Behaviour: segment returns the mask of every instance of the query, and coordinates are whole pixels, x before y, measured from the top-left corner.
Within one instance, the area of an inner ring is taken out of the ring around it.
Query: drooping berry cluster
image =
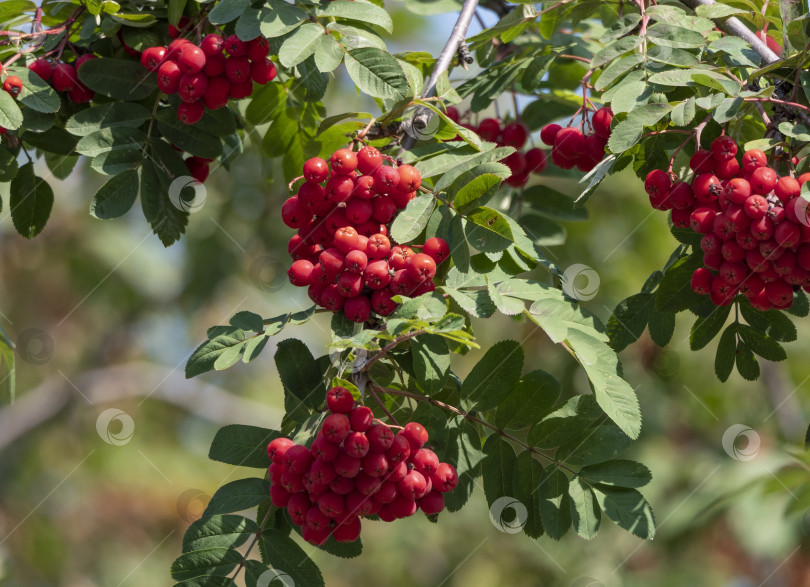
[[[610,137],[613,114],[610,107],[603,107],[596,110],[591,117],[590,124],[592,131],[586,135],[579,129],[570,126],[564,128],[557,124],[548,124],[541,129],[541,139],[544,144],[552,147],[551,156],[553,164],[562,169],[572,169],[575,165],[581,172],[589,172],[605,157],[605,148]]]
[[[452,120],[473,131],[486,141],[494,142],[501,146],[509,146],[515,148],[514,152],[501,161],[511,170],[511,176],[504,181],[509,185],[515,187],[519,187],[526,184],[531,174],[540,174],[545,170],[547,163],[546,153],[543,149],[532,147],[524,152],[522,150],[526,145],[529,135],[529,129],[521,122],[517,121],[501,126],[500,121],[495,118],[484,118],[476,125],[460,123],[461,116],[456,108],[451,106],[447,108],[446,114]]]
[[[271,482],[270,494],[274,506],[286,508],[292,522],[301,527],[303,538],[316,545],[324,544],[331,534],[339,542],[351,542],[358,539],[361,531],[361,518],[375,515],[387,522],[411,516],[420,508],[427,515],[437,514],[445,508],[444,493],[452,491],[458,483],[458,474],[452,465],[440,462],[438,456],[425,446],[430,436],[421,424],[409,422],[396,436],[388,425],[374,419],[369,407],[354,404],[353,394],[343,387],[334,387],[327,393],[327,405],[331,413],[324,419],[317,435],[309,447],[295,444],[289,438],[278,438],[269,443],[267,450],[272,463],[268,471]]]
[[[800,286],[810,292],[810,218],[806,201],[800,197],[801,185],[810,178],[810,172],[795,178],[789,175],[781,177],[769,166],[765,153],[758,149],[748,150],[737,160],[738,145],[731,137],[724,135],[712,141],[709,150],[699,150],[691,157],[690,168],[694,173],[691,184],[683,181],[674,182],[670,174],[661,170],[653,170],[646,176],[645,187],[653,207],[659,210],[671,210],[671,220],[676,227],[690,228],[703,235],[701,242],[704,266],[694,272],[691,282],[692,290],[703,295],[708,295],[717,306],[730,304],[737,294],[743,294],[754,308],[764,311],[774,308],[785,309],[792,305],[794,289]]]
[[[448,258],[450,251],[446,242],[437,236],[427,240],[418,254],[409,246],[398,246],[389,239],[388,225],[416,194],[421,184],[420,173],[410,165],[386,165],[386,160],[376,148],[367,145],[356,152],[346,147],[333,152],[329,163],[318,157],[307,160],[303,167],[303,180],[296,194],[282,205],[282,218],[286,225],[299,231],[289,241],[288,250],[294,261],[288,272],[292,285],[309,288],[309,295],[313,302],[333,312],[343,311],[350,320],[361,323],[369,319],[372,311],[387,317],[395,308],[394,295],[413,297],[433,291],[437,265]]]
[[[73,63],[62,62],[54,63],[45,58],[39,58],[29,64],[28,68],[53,87],[58,92],[64,92],[72,103],[79,104],[89,103],[96,93],[80,82],[77,72],[80,66],[87,61],[96,58],[94,54],[88,53],[78,57]]]
[[[182,101],[178,108],[178,118],[186,124],[194,124],[202,118],[206,108],[215,110],[226,106],[229,99],[241,99],[249,97],[253,90],[253,83],[265,85],[276,77],[276,68],[268,56],[270,48],[266,38],[259,37],[248,42],[241,41],[235,34],[223,39],[219,34],[208,34],[201,42],[199,46],[184,38],[176,38],[166,47],[149,47],[140,54],[141,64],[149,70],[157,73],[159,90],[167,94],[177,94]]]

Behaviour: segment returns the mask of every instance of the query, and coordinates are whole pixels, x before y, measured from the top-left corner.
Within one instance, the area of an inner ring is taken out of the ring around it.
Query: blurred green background
[[[306,293],[286,283],[288,230],[280,223],[279,208],[287,194],[280,172],[252,146],[229,172],[218,168],[205,185],[208,196],[181,243],[165,250],[136,209],[115,222],[93,221],[87,213],[90,198],[104,179],[82,165],[64,182],[40,168],[57,192],[53,215],[43,234],[29,242],[15,234],[6,209],[0,218],[0,324],[18,344],[18,401],[0,408],[0,586],[63,587],[170,585],[169,565],[179,553],[182,535],[220,484],[256,473],[207,460],[207,448],[217,428],[230,422],[275,427],[281,421],[282,395],[270,344],[258,361],[187,381],[182,371],[186,360],[210,327],[244,308],[268,317],[310,306]],[[763,378],[752,384],[734,375],[723,385],[713,375],[714,343],[698,354],[688,350],[689,317],[682,314],[670,349],[657,349],[646,335],[622,354],[627,379],[637,388],[645,419],[641,438],[627,455],[651,467],[654,482],[643,490],[656,512],[659,534],[647,544],[605,521],[597,538],[589,543],[571,534],[560,542],[502,533],[491,523],[480,486],[462,512],[442,515],[438,526],[418,516],[391,524],[365,522],[363,556],[349,561],[315,553],[330,587],[374,584],[390,586],[637,585],[810,585],[808,464],[801,454],[807,420],[810,338],[806,322],[799,324],[799,340],[786,346],[790,359],[781,365],[762,362]],[[640,181],[626,171],[606,181],[589,203],[590,221],[567,225],[568,244],[546,252],[562,268],[578,262],[594,268],[600,280],[598,295],[586,305],[605,321],[618,301],[638,291],[650,272],[662,267],[675,245],[663,213],[652,213]],[[544,368],[559,377],[568,396],[589,390],[584,373],[536,327],[501,317],[474,324],[482,348],[506,337],[524,341],[528,368]],[[398,12],[396,31],[409,31],[391,43],[392,50],[417,48],[438,53],[441,32],[453,25],[451,15],[428,20]],[[282,334],[303,339],[318,357],[329,340],[327,316]],[[368,105],[343,82],[326,97],[329,115]],[[533,180],[576,195],[573,181],[542,176]],[[752,428],[737,437],[736,450],[721,439],[733,424]],[[455,369],[464,375],[483,351],[456,358]],[[511,98],[502,99],[500,113],[510,112]]]

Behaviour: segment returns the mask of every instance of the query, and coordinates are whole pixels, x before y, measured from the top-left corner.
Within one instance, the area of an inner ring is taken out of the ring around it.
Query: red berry
[[[445,261],[450,255],[450,249],[448,244],[444,239],[437,237],[433,237],[426,240],[421,252],[431,257],[437,265]]]
[[[389,512],[393,519],[402,519],[414,515],[418,509],[416,501],[409,498],[401,497],[396,500],[387,506]]]
[[[485,118],[479,124],[477,130],[477,134],[482,138],[487,141],[493,142],[497,141],[501,131],[500,123],[497,119],[491,118]]]
[[[345,256],[345,262],[346,272],[361,274],[365,271],[368,261],[366,254],[362,251],[358,250],[352,250]]]
[[[398,484],[399,492],[401,496],[407,499],[417,499],[426,493],[427,483],[425,478],[422,474],[415,470],[411,470]]]
[[[392,446],[393,442],[394,436],[389,427],[383,424],[375,424],[366,432],[370,445],[371,451],[382,453],[386,451]]]
[[[421,187],[421,175],[417,169],[410,165],[405,164],[399,166],[397,169],[400,179],[398,186],[398,189],[403,192],[413,192],[417,190]]]
[[[350,411],[349,416],[350,423],[352,431],[361,432],[365,432],[370,428],[373,422],[373,412],[366,406],[356,406]]]
[[[337,312],[343,309],[346,298],[340,294],[335,284],[331,284],[322,291],[320,298],[320,305],[333,312]]]
[[[218,77],[208,78],[208,87],[202,99],[206,107],[213,110],[219,109],[226,106],[230,96],[231,84],[224,76],[216,76]]]
[[[208,77],[201,73],[196,73],[192,74],[186,73],[180,79],[178,90],[178,94],[181,100],[188,103],[196,102],[201,99],[208,89]]]
[[[250,82],[250,61],[245,57],[230,57],[225,63],[225,75],[232,84],[241,84],[246,82]]]
[[[246,51],[246,44],[239,39],[237,35],[231,35],[225,39],[223,49],[232,57],[240,57],[244,55]]]
[[[158,85],[161,91],[167,94],[173,94],[177,92],[183,74],[176,62],[172,61],[166,61],[158,67]]]
[[[369,452],[369,443],[366,435],[362,432],[352,432],[346,439],[344,442],[344,447],[348,455],[354,458],[362,458]]]
[[[28,69],[32,71],[45,81],[49,81],[51,79],[53,71],[53,67],[50,61],[44,58],[39,58],[28,65]]]
[[[261,85],[264,85],[275,79],[277,72],[275,65],[270,59],[264,58],[263,60],[252,62],[250,68],[250,76],[253,81]]]
[[[555,149],[559,152],[562,157],[569,159],[576,159],[581,156],[585,149],[585,139],[581,131],[575,128],[568,127],[560,130],[555,137]]]
[[[431,449],[420,448],[416,453],[411,456],[411,460],[416,470],[423,474],[427,478],[437,470],[440,462],[438,457]]]
[[[700,149],[690,158],[689,166],[695,174],[701,173],[712,173],[715,162],[710,151]]]
[[[389,286],[389,288],[393,294],[407,296],[411,296],[416,290],[419,285],[419,283],[410,278],[407,270],[403,269],[401,270],[397,270],[391,279]]]
[[[140,59],[141,65],[148,69],[150,71],[156,71],[163,62],[166,56],[167,50],[165,47],[149,47],[141,54]]]
[[[792,286],[780,280],[776,280],[765,285],[765,293],[768,301],[772,303],[774,307],[782,309],[792,305],[793,297],[793,290]]]
[[[331,518],[336,517],[344,511],[345,505],[343,496],[337,494],[331,491],[325,491],[318,499],[318,508],[323,514]]]
[[[344,414],[334,413],[326,417],[322,425],[322,429],[324,436],[327,440],[336,444],[340,444],[351,432],[350,424],[348,419]]]
[[[337,230],[334,236],[334,244],[339,250],[345,254],[358,248],[359,236],[356,229],[350,226],[346,226]]]
[[[645,191],[651,196],[666,194],[670,191],[671,183],[670,176],[665,172],[659,169],[655,169],[648,173],[645,180]]]
[[[418,451],[428,440],[428,434],[425,428],[421,424],[414,422],[408,422],[401,433],[407,439],[411,446],[412,451]]]
[[[253,85],[252,81],[248,80],[241,83],[232,83],[230,87],[229,94],[230,99],[239,100],[249,97],[252,93],[253,89]]]
[[[213,33],[208,35],[201,41],[200,47],[207,57],[217,56],[222,54],[224,46],[224,39],[218,34]]]
[[[383,165],[383,159],[381,153],[374,146],[364,146],[357,154],[357,168],[363,175],[372,175],[377,169]]]
[[[335,173],[341,175],[347,175],[352,174],[357,167],[358,163],[357,154],[348,148],[342,148],[344,149],[339,149],[333,153],[330,159],[332,170]]]
[[[311,465],[313,459],[309,450],[304,445],[292,445],[284,452],[283,463],[287,470],[296,475],[301,475],[307,471]]]
[[[390,196],[385,195],[381,195],[373,198],[371,202],[372,206],[372,218],[377,222],[384,224],[389,223],[394,217],[397,211],[397,207],[394,201]]]
[[[529,133],[527,127],[523,124],[519,122],[514,122],[505,126],[501,132],[501,141],[504,145],[513,147],[519,149],[524,146],[528,138]]]
[[[372,293],[371,299],[372,307],[376,313],[382,316],[389,316],[396,308],[397,304],[392,299],[393,293],[387,289],[380,289]]]
[[[745,152],[742,157],[743,167],[744,170],[749,173],[753,173],[758,168],[767,166],[767,158],[764,152],[759,149],[752,149]]]
[[[354,183],[351,177],[344,175],[334,175],[327,183],[325,187],[327,201],[336,206],[338,203],[347,201],[351,196],[354,189]]]
[[[208,56],[206,60],[206,64],[204,70],[203,70],[206,75],[210,77],[221,76],[225,74],[226,58],[223,54],[219,54],[218,55]]]
[[[347,414],[351,411],[354,404],[354,399],[352,393],[344,387],[340,386],[335,386],[328,391],[326,399],[328,408],[331,412]]]
[[[458,484],[458,475],[456,469],[451,465],[447,463],[440,463],[435,471],[431,476],[431,480],[433,485],[433,489],[442,492],[448,492],[453,490]]]
[[[434,490],[429,493],[417,501],[419,508],[427,515],[437,514],[444,510],[445,504],[444,496],[439,492]]]
[[[177,61],[182,71],[188,74],[195,74],[202,71],[206,63],[206,56],[202,49],[191,43],[188,43],[183,46],[179,53]]]
[[[750,183],[754,194],[765,195],[769,194],[775,187],[778,181],[778,177],[775,171],[768,167],[758,167],[751,175]]]
[[[294,262],[288,271],[289,280],[294,285],[301,287],[310,285],[312,282],[312,275],[314,268],[313,264],[307,260],[302,259]]]
[[[196,156],[192,156],[185,160],[186,165],[192,177],[197,181],[201,183],[205,182],[208,177],[210,169],[209,160]]]
[[[723,190],[722,184],[718,178],[711,173],[702,173],[694,178],[692,184],[693,192],[696,199],[699,203],[707,204],[716,201]]]
[[[677,182],[671,187],[668,199],[670,204],[675,208],[681,210],[691,209],[695,203],[695,198],[691,186],[685,182]]]
[[[801,191],[801,186],[797,180],[791,177],[788,176],[779,178],[775,187],[774,190],[775,195],[784,203],[786,203],[793,198],[799,196]]]
[[[336,283],[337,289],[340,294],[346,298],[354,298],[360,295],[364,284],[362,275],[354,273],[345,272],[338,276]]]
[[[196,102],[184,102],[179,105],[177,111],[179,119],[186,124],[190,125],[199,122],[202,118],[204,114],[204,107],[202,103],[198,101]]]
[[[537,148],[532,148],[527,151],[525,155],[527,168],[528,171],[535,174],[539,174],[543,172],[547,165],[547,157],[544,150]]]
[[[322,436],[317,436],[313,441],[311,447],[311,453],[314,459],[324,461],[333,461],[337,458],[340,451],[338,445],[330,442]]]
[[[262,62],[268,56],[270,49],[269,41],[264,37],[260,36],[248,42],[246,48],[246,55],[251,61],[258,62]]]
[[[361,469],[362,463],[361,459],[352,457],[344,452],[340,452],[334,461],[334,468],[338,475],[345,478],[355,478]]]
[[[740,172],[740,166],[735,158],[730,158],[730,159],[716,162],[714,167],[715,173],[720,179],[727,180],[735,177]]]
[[[410,457],[411,451],[410,442],[402,435],[401,434],[394,436],[391,446],[387,449],[386,454],[391,465],[406,461]]]
[[[88,103],[92,100],[96,93],[79,82],[75,88],[67,93],[70,101],[76,104]]]
[[[310,478],[314,484],[323,486],[328,485],[338,476],[331,461],[325,460],[315,459],[309,471]],[[326,444],[331,444],[327,442]]]
[[[613,113],[610,107],[602,107],[595,112],[592,119],[593,130],[596,135],[603,139],[609,139],[611,132],[611,125],[613,117]]]
[[[384,452],[369,452],[363,459],[363,471],[371,477],[381,477],[386,474],[389,468],[389,464]]]
[[[284,456],[288,449],[294,445],[293,441],[287,438],[279,437],[269,443],[267,449],[269,459],[273,462],[282,463]]]
[[[55,90],[60,91],[68,92],[76,88],[78,84],[78,78],[74,66],[66,63],[60,63],[53,68],[52,83]]]
[[[738,149],[736,141],[727,135],[723,135],[713,140],[710,147],[713,157],[718,161],[725,161],[735,157]]]
[[[554,146],[557,134],[562,128],[560,125],[552,123],[544,126],[541,130],[540,137],[542,142],[548,146]]]
[[[756,220],[764,217],[768,209],[768,202],[762,195],[752,195],[747,198],[744,205],[744,210],[749,217]]]
[[[356,323],[361,324],[365,322],[370,318],[372,309],[370,299],[363,295],[358,295],[358,296],[347,299],[343,309],[344,313],[349,320]],[[362,277],[358,275],[360,281],[362,284]]]
[[[306,181],[314,183],[321,183],[326,180],[329,175],[329,167],[325,160],[318,157],[314,157],[305,162],[303,168],[303,174]]]
[[[349,521],[343,522],[336,527],[332,532],[332,534],[337,542],[342,543],[353,542],[359,538],[361,531],[361,522],[358,516],[353,516]]]
[[[418,283],[433,279],[436,273],[436,262],[428,255],[423,253],[419,253],[412,256],[409,261],[407,269],[409,277],[414,281]]]

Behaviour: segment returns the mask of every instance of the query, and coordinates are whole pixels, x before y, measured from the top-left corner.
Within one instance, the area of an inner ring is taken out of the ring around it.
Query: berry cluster
[[[46,58],[40,58],[27,65],[29,69],[51,85],[56,91],[66,93],[70,101],[76,104],[90,103],[96,93],[80,82],[77,72],[80,66],[87,61],[97,57],[89,53],[80,56],[72,63],[61,62],[54,64]]]
[[[515,152],[508,156],[502,161],[511,170],[511,176],[504,181],[509,185],[515,187],[520,187],[526,184],[531,174],[540,174],[545,170],[547,163],[547,157],[545,151],[539,148],[533,147],[524,152],[520,151],[526,144],[529,137],[529,130],[524,124],[518,121],[509,123],[502,127],[500,121],[494,118],[485,118],[476,125],[460,123],[466,128],[473,131],[486,141],[494,142],[501,146],[509,146],[515,148]],[[451,106],[447,108],[446,115],[455,122],[459,123],[460,115],[457,109]]]
[[[562,169],[570,169],[576,166],[581,172],[589,172],[605,157],[605,148],[610,137],[613,114],[610,107],[603,107],[596,110],[592,116],[589,125],[593,131],[585,136],[580,129],[569,126],[564,128],[557,124],[548,124],[542,128],[540,136],[543,143],[552,147],[551,156],[553,164]]]
[[[375,420],[369,407],[354,404],[353,394],[343,387],[333,387],[327,393],[327,405],[331,413],[324,419],[317,435],[309,447],[295,444],[288,438],[275,438],[267,447],[271,463],[268,471],[271,481],[270,495],[274,506],[286,508],[292,522],[301,527],[304,539],[313,544],[322,545],[332,534],[338,543],[356,541],[362,531],[360,518],[375,515],[387,522],[411,516],[420,508],[426,515],[439,514],[445,507],[444,493],[452,491],[458,483],[457,471],[452,465],[440,462],[436,454],[424,446],[428,440],[428,433],[422,425],[410,421],[396,436],[387,424]]]
[[[427,240],[418,254],[411,247],[394,245],[389,238],[388,225],[416,194],[421,185],[421,175],[410,165],[385,165],[387,159],[374,147],[366,146],[355,152],[348,148],[339,149],[332,154],[329,163],[318,157],[310,159],[303,165],[303,182],[296,193],[283,204],[281,212],[284,224],[299,231],[289,241],[288,251],[293,259],[288,275],[292,285],[309,288],[309,295],[313,302],[335,313],[343,311],[350,320],[361,323],[369,319],[372,310],[384,317],[395,310],[394,294],[414,297],[433,291],[437,265],[450,257],[449,245],[437,236]]]
[[[645,187],[653,207],[659,210],[671,210],[672,223],[677,227],[690,228],[703,235],[701,242],[704,266],[694,272],[691,282],[692,289],[702,295],[709,295],[714,305],[727,305],[741,292],[757,310],[786,309],[792,305],[794,289],[800,286],[810,292],[810,224],[806,201],[800,197],[801,185],[810,178],[810,172],[797,178],[790,176],[779,177],[776,171],[769,166],[765,153],[758,149],[748,150],[737,160],[738,145],[731,137],[724,135],[712,141],[709,150],[699,150],[690,158],[690,167],[694,174],[691,184],[683,181],[674,182],[670,174],[661,170],[653,170],[646,176]]]
[[[159,89],[166,94],[177,94],[182,101],[177,110],[178,118],[186,124],[194,124],[202,118],[206,108],[215,110],[226,106],[229,99],[243,99],[251,95],[254,82],[261,85],[267,84],[276,77],[276,68],[268,56],[270,48],[268,40],[262,36],[245,43],[234,34],[225,39],[217,34],[209,34],[201,41],[199,46],[184,38],[176,38],[166,47],[149,47],[140,54],[141,64],[150,71],[157,72]]]

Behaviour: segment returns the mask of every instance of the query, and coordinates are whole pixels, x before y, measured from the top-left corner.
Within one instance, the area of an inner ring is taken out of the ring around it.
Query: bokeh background
[[[92,220],[87,213],[90,199],[104,179],[82,164],[64,182],[39,169],[55,187],[56,201],[51,220],[41,236],[28,242],[15,234],[6,208],[0,216],[0,324],[18,344],[17,403],[0,406],[0,584],[4,587],[170,586],[169,566],[180,551],[181,537],[219,485],[255,472],[209,461],[206,452],[217,427],[235,422],[275,428],[281,420],[282,395],[270,342],[259,361],[185,381],[183,364],[211,325],[223,323],[238,310],[247,309],[268,317],[310,306],[305,293],[286,283],[286,230],[279,219],[279,206],[288,195],[279,170],[250,145],[229,173],[219,168],[208,181],[206,203],[191,218],[187,236],[177,245],[165,250],[136,209],[115,222]],[[751,384],[734,375],[723,385],[713,375],[714,342],[698,354],[688,350],[689,315],[681,315],[671,347],[656,349],[646,334],[622,354],[627,379],[638,389],[645,427],[628,456],[646,463],[654,475],[645,491],[659,522],[656,540],[645,543],[605,521],[597,538],[590,543],[570,534],[560,542],[502,533],[491,523],[480,486],[466,508],[431,524],[419,516],[390,525],[366,523],[364,555],[351,561],[314,553],[330,586],[368,585],[489,587],[523,585],[574,586],[655,585],[810,586],[808,457],[802,454],[807,417],[810,340],[806,319],[799,322],[799,341],[787,345],[789,360],[778,365],[761,361],[763,378]],[[617,301],[638,291],[651,271],[661,268],[675,246],[662,213],[652,213],[640,181],[626,171],[606,181],[589,203],[590,220],[566,225],[568,245],[549,248],[546,254],[563,268],[579,262],[596,270],[600,290],[586,306],[606,321]],[[528,368],[543,368],[558,376],[568,396],[589,391],[584,373],[537,328],[501,316],[474,324],[482,348],[506,337],[524,341]],[[392,51],[418,48],[437,53],[454,16],[420,17],[395,9],[397,32]],[[322,316],[279,337],[301,337],[318,356],[329,342],[328,317]],[[371,106],[344,81],[331,89],[326,101],[329,114]],[[548,176],[531,180],[576,195],[575,182]],[[453,368],[464,375],[482,351],[458,358]],[[503,99],[499,112],[511,115],[511,99]],[[722,440],[732,425],[731,444]]]

